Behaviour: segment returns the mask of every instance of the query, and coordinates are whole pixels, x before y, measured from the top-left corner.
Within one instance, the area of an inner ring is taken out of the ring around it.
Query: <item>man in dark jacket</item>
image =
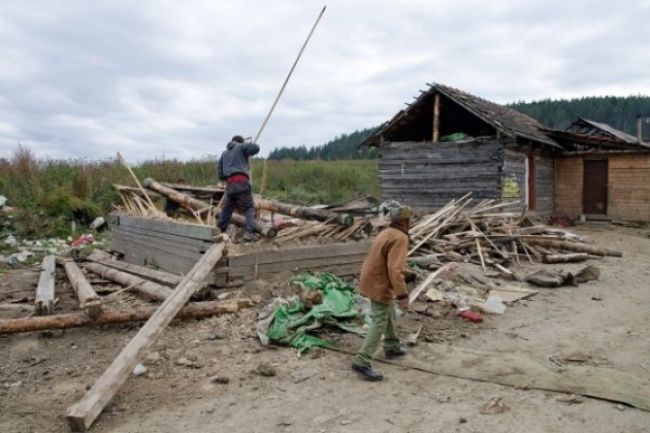
[[[246,220],[245,233],[243,237],[243,241],[253,241],[257,239],[255,224],[255,210],[250,181],[250,173],[249,158],[260,152],[260,146],[255,143],[245,143],[242,136],[236,134],[228,144],[226,149],[222,154],[219,160],[218,167],[219,178],[227,183],[223,206],[218,223],[218,226],[224,233],[228,227],[234,210],[236,206],[244,213]]]

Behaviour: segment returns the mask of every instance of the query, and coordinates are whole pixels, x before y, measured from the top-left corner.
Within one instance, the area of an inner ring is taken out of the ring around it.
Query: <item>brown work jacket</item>
[[[408,235],[395,227],[388,227],[379,233],[371,245],[361,270],[359,292],[375,302],[387,304],[400,295],[408,295],[405,279],[406,258],[408,253],[409,241]]]

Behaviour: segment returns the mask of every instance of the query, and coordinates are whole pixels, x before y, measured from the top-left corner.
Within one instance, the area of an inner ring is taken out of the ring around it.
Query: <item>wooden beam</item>
[[[434,97],[433,118],[433,137],[432,142],[439,142],[440,136],[440,127],[439,129],[440,123],[440,94],[436,93]]]
[[[169,288],[138,277],[98,263],[89,263],[85,265],[86,269],[105,278],[118,283],[124,286],[132,286],[134,290],[139,292],[150,298],[163,301],[171,294],[172,290]]]
[[[49,255],[43,259],[41,272],[36,290],[35,301],[35,310],[38,315],[52,314],[54,306],[55,284],[55,256]]]
[[[177,285],[182,281],[182,276],[176,275],[171,273],[140,266],[117,260],[115,260],[108,254],[100,250],[95,249],[88,257],[88,259],[96,263],[116,269],[166,285],[175,287]]]
[[[113,362],[81,400],[70,407],[65,416],[73,430],[85,430],[89,428],[103,409],[110,401],[130,375],[133,369],[142,358],[147,350],[151,347],[160,336],[166,327],[192,296],[201,286],[208,274],[223,255],[225,244],[221,243],[210,248],[183,279],[171,294],[144,325],[136,335],[121,352]]]
[[[72,328],[88,325],[97,325],[114,324],[147,320],[156,311],[156,307],[150,306],[144,306],[128,311],[122,311],[108,308],[104,308],[99,316],[94,319],[83,313],[76,312],[72,313],[47,316],[0,320],[0,334],[7,334]],[[227,301],[211,301],[191,303],[181,309],[175,317],[176,319],[209,317],[217,314],[237,312],[241,309],[250,307],[254,303],[249,299],[236,299]]]
[[[98,317],[101,313],[102,309],[102,303],[101,299],[94,290],[89,282],[74,261],[69,259],[57,258],[57,262],[64,267],[67,276],[78,298],[80,308],[86,311],[89,317],[94,318]]]

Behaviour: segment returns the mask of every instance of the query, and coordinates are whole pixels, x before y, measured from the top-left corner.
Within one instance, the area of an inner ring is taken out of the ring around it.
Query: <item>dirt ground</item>
[[[650,413],[616,403],[584,398],[570,405],[565,394],[533,390],[521,390],[488,383],[445,377],[377,363],[387,378],[383,383],[368,383],[352,375],[349,355],[316,349],[299,358],[293,349],[260,347],[254,331],[256,309],[249,309],[238,313],[196,321],[173,322],[145,360],[148,371],[144,376],[130,378],[93,426],[92,431],[134,433],[227,431],[231,433],[248,432],[543,432],[638,433],[650,431]],[[577,286],[543,290],[528,300],[517,302],[502,315],[486,316],[484,323],[468,323],[438,307],[435,318],[410,312],[401,320],[402,334],[414,331],[421,323],[424,327],[422,338],[413,351],[425,351],[431,342],[496,352],[526,352],[542,360],[580,352],[586,363],[632,373],[650,381],[650,242],[647,231],[608,227],[580,228],[573,231],[593,238],[599,245],[624,251],[624,257],[592,261],[602,269],[601,280]],[[78,400],[136,332],[139,326],[130,324],[106,327],[88,327],[61,331],[0,337],[0,432],[69,432],[63,414],[68,406]],[[5,302],[33,292],[38,272],[22,270],[0,276],[0,302]],[[488,414],[481,408],[498,397],[505,408],[502,413]],[[348,335],[341,337],[346,347],[357,348],[360,338]],[[576,269],[578,265],[535,265],[546,268]],[[72,304],[70,291],[62,292],[62,305]],[[275,375],[260,375],[260,366],[271,367]],[[26,313],[0,311],[2,319]]]

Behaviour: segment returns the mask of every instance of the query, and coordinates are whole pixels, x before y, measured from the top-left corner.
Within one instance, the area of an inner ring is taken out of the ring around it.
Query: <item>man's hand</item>
[[[399,306],[401,310],[406,311],[409,309],[409,305],[410,305],[408,296],[406,298],[399,300]]]

